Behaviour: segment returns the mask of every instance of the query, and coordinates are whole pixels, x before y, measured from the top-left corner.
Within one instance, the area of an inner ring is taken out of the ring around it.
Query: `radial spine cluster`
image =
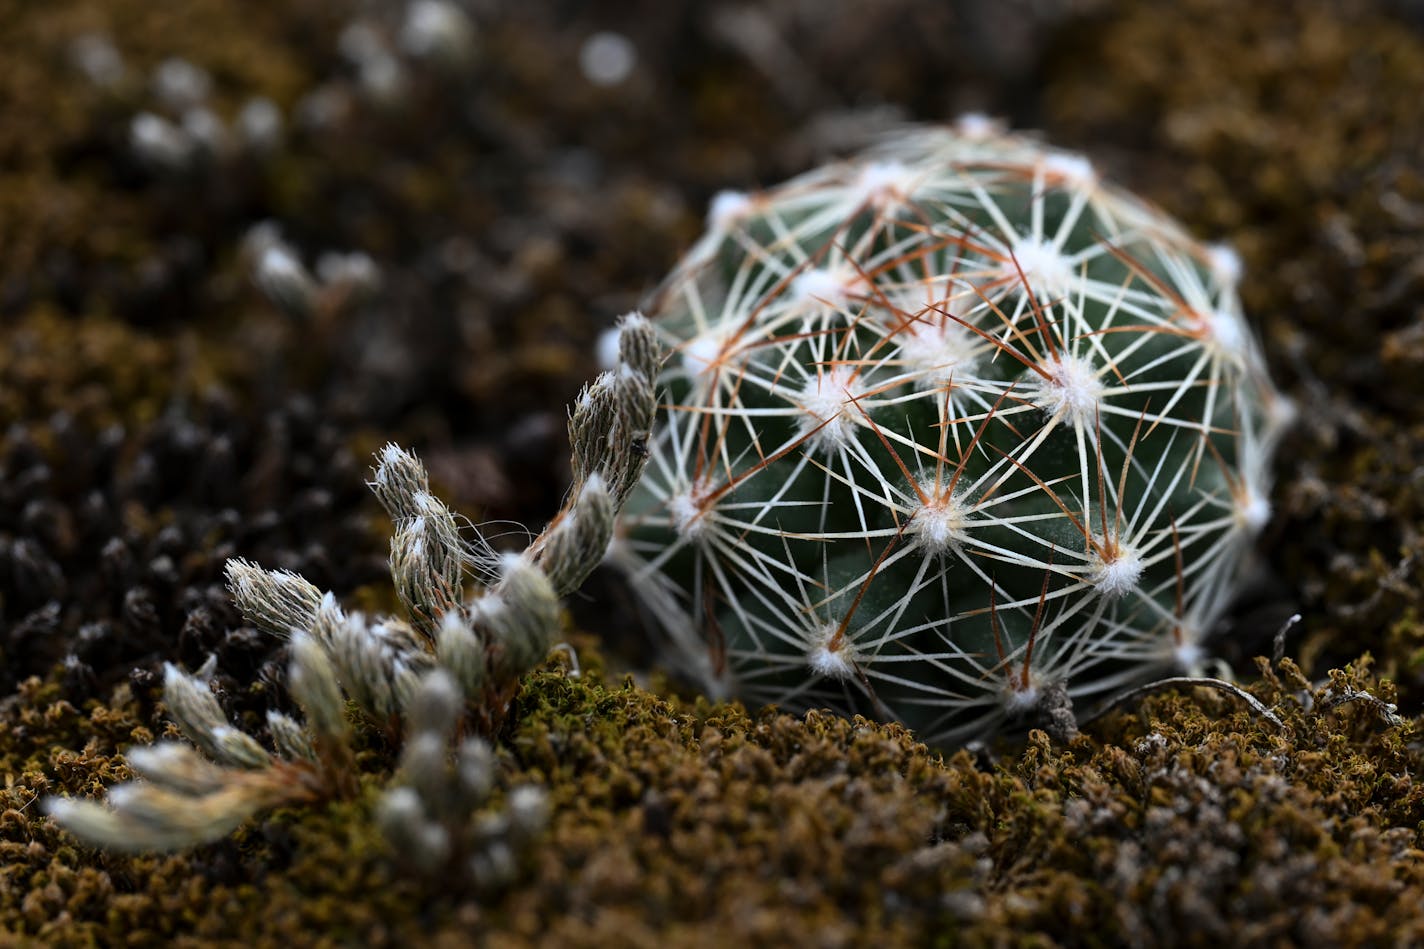
[[[975,120],[902,133],[862,156],[818,169],[766,192],[717,196],[703,237],[658,292],[652,311],[663,341],[675,350],[660,378],[665,399],[644,479],[627,504],[616,551],[687,666],[715,690],[795,708],[827,706],[905,721],[931,742],[955,743],[1031,722],[1049,695],[1089,703],[1157,674],[1200,666],[1204,638],[1230,599],[1243,555],[1268,517],[1269,461],[1291,409],[1273,386],[1237,298],[1240,263],[1230,249],[1198,243],[1158,210],[1101,181],[1088,160]]]

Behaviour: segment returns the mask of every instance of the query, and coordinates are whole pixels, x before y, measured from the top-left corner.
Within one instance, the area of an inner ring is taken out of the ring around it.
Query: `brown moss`
[[[0,927],[62,946],[124,934],[207,943],[387,944],[480,938],[492,945],[784,945],[921,944],[934,932],[951,944],[1293,943],[1364,944],[1423,937],[1424,866],[1419,859],[1424,792],[1411,777],[1421,766],[1414,722],[1389,727],[1368,702],[1319,711],[1332,695],[1365,690],[1392,697],[1363,665],[1312,689],[1290,663],[1267,673],[1257,693],[1285,722],[1281,730],[1220,693],[1163,694],[1101,722],[1069,747],[1054,746],[1040,733],[992,769],[962,751],[947,759],[927,751],[901,728],[813,713],[805,718],[658,697],[627,682],[606,682],[595,659],[575,679],[563,665],[534,674],[521,692],[501,751],[505,787],[537,780],[552,792],[553,821],[527,876],[503,893],[473,893],[400,875],[370,821],[375,794],[389,777],[390,753],[376,740],[362,754],[363,790],[356,800],[268,816],[227,842],[177,857],[120,857],[80,849],[33,813],[36,792],[89,793],[128,774],[117,748],[150,737],[125,694],[81,710],[53,700],[54,688],[32,680],[5,712],[9,735],[0,760],[12,778],[0,827],[6,886],[0,889]]]
[[[151,423],[176,399],[205,391],[231,372],[231,359],[191,338],[169,339],[101,315],[75,321],[39,306],[18,318],[7,319],[0,331],[0,430],[22,423],[41,422],[61,412],[86,432],[97,433],[113,425],[135,429]]]

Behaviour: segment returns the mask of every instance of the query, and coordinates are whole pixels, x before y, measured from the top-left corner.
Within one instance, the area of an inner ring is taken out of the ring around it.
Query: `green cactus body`
[[[617,551],[687,663],[715,690],[793,707],[829,706],[903,720],[928,740],[949,743],[990,734],[1008,721],[1028,721],[1050,691],[1089,701],[1167,670],[1201,665],[1203,638],[1228,601],[1243,552],[1267,518],[1268,462],[1289,406],[1274,390],[1238,303],[1234,254],[1195,242],[1162,213],[1099,181],[1088,161],[974,120],[953,127],[907,132],[859,158],[820,169],[760,194],[718,196],[705,235],[659,292],[651,315],[673,352],[660,379],[666,399],[643,480],[626,509]]]

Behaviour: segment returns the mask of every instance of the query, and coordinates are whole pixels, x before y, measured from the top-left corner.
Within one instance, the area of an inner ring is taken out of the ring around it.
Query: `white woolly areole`
[[[1201,325],[1205,333],[1207,344],[1232,361],[1239,363],[1244,360],[1248,344],[1247,330],[1240,318],[1229,312],[1214,310],[1200,315]]]
[[[965,138],[975,140],[984,140],[995,137],[1003,133],[1005,127],[1003,122],[980,112],[969,112],[961,115],[954,120],[953,126],[956,133]]]
[[[690,540],[696,540],[702,536],[707,526],[705,516],[706,510],[699,492],[694,488],[686,492],[674,495],[667,500],[667,507],[674,527],[680,536]]]
[[[1094,568],[1088,579],[1103,596],[1114,598],[1122,597],[1136,589],[1143,573],[1145,565],[1138,551],[1131,547],[1119,546],[1112,558],[1105,561],[1099,555],[1094,556]]]
[[[789,288],[789,296],[792,302],[800,304],[810,303],[828,305],[836,308],[845,302],[850,288],[857,278],[853,271],[849,273],[822,268],[813,268],[798,274],[793,280]]]
[[[681,357],[683,367],[689,377],[697,377],[718,363],[727,341],[726,337],[716,331],[707,331],[689,340],[682,346]]]
[[[896,204],[900,200],[908,198],[914,189],[914,175],[910,168],[898,161],[870,162],[863,166],[851,187],[857,205],[868,205],[872,207],[883,207]]]
[[[917,545],[928,554],[941,554],[957,546],[965,539],[967,523],[963,507],[951,498],[934,499],[917,509],[906,530]]]
[[[813,433],[811,440],[816,447],[829,448],[842,445],[853,436],[859,411],[852,403],[866,393],[863,383],[851,366],[835,366],[807,382],[795,399],[805,413],[799,423],[802,434]]]
[[[1076,274],[1075,265],[1048,240],[1028,236],[1016,240],[1012,248],[1013,260],[1006,262],[1002,268],[1002,275],[1021,292],[1026,292],[1023,284],[1025,280],[1035,295],[1041,298],[1062,296],[1072,284]]]
[[[1183,672],[1189,674],[1199,674],[1203,667],[1206,657],[1205,651],[1195,639],[1184,635],[1180,643],[1175,645],[1172,652],[1172,660],[1175,666]]]
[[[707,225],[710,230],[720,233],[726,233],[747,218],[753,212],[754,202],[752,197],[744,192],[725,190],[717,193],[710,202],[707,217]]]
[[[1095,184],[1098,178],[1096,170],[1089,159],[1081,155],[1060,152],[1047,155],[1042,159],[1042,167],[1046,175],[1051,179],[1056,179],[1072,186],[1087,188]]]
[[[976,361],[975,345],[980,341],[974,333],[950,318],[932,317],[912,323],[896,335],[900,343],[900,359],[905,369],[916,374],[916,385],[922,388],[936,388],[949,383],[957,371],[970,368]]]
[[[1035,403],[1052,418],[1061,418],[1077,426],[1092,425],[1096,417],[1104,389],[1091,362],[1079,356],[1065,355],[1052,358],[1043,366],[1049,378],[1039,384]]]
[[[1244,528],[1252,533],[1256,533],[1263,529],[1270,520],[1272,513],[1272,508],[1270,502],[1256,490],[1248,487],[1243,496],[1238,500],[1235,513],[1238,521]]]
[[[1031,682],[1026,685],[1022,684],[1017,674],[1010,676],[1010,683],[1003,693],[1001,700],[1003,708],[1012,718],[1032,711],[1037,708],[1041,697],[1040,688]]]
[[[837,641],[838,624],[828,623],[816,628],[809,637],[806,655],[807,665],[814,674],[827,678],[841,680],[851,677],[855,673],[857,656],[852,643],[844,637]]]
[[[1241,257],[1230,245],[1223,243],[1215,243],[1205,246],[1206,261],[1211,274],[1218,284],[1229,287],[1237,284],[1242,276],[1244,267]]]

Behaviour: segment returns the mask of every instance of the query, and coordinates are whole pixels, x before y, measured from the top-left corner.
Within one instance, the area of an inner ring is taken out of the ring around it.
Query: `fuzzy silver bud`
[[[493,633],[499,670],[503,677],[516,680],[541,662],[557,639],[560,631],[560,601],[546,573],[527,556],[510,555],[504,558],[502,576],[498,584],[481,602],[485,607],[484,617]]]
[[[368,485],[394,522],[409,519],[426,513],[417,502],[417,497],[430,495],[428,474],[422,462],[412,453],[393,443],[388,443],[377,453],[373,479]]]
[[[609,455],[609,438],[616,414],[615,371],[599,373],[591,385],[586,386],[574,403],[568,426],[575,482],[581,482],[602,468]]]
[[[349,732],[342,693],[333,665],[325,650],[313,637],[301,632],[291,640],[291,660],[288,679],[289,688],[304,712],[309,726],[320,743],[344,744]]]
[[[274,710],[268,710],[266,717],[268,730],[278,757],[290,761],[315,760],[316,755],[309,736],[301,724],[289,716]]]
[[[130,748],[125,755],[134,773],[158,786],[184,794],[201,795],[217,790],[225,783],[227,775],[222,769],[201,757],[192,746],[172,741],[164,741],[153,745]]]
[[[126,70],[122,57],[110,38],[102,34],[88,33],[76,37],[70,45],[69,51],[71,63],[94,85],[104,88],[114,88],[124,79]]]
[[[306,321],[314,314],[320,288],[295,253],[284,245],[274,244],[265,248],[257,259],[253,280],[269,301],[286,315],[297,321]]]
[[[432,873],[439,870],[448,862],[452,847],[449,832],[440,825],[428,820],[419,794],[410,787],[397,787],[385,792],[377,806],[376,813],[377,823],[388,843],[399,856],[423,872]]]
[[[476,47],[474,29],[467,15],[457,5],[446,0],[415,0],[408,7],[400,35],[400,46],[403,53],[418,59],[429,59],[451,68],[466,67],[473,61]]]
[[[136,156],[145,164],[159,171],[181,173],[191,168],[196,152],[196,145],[186,132],[169,120],[149,112],[140,112],[130,123],[130,144]]]
[[[154,72],[152,86],[154,94],[163,105],[174,111],[180,111],[198,106],[208,98],[212,84],[211,78],[207,71],[182,58],[173,57],[163,61]]]
[[[462,610],[456,609],[446,613],[436,635],[436,656],[438,663],[452,675],[466,696],[477,697],[485,685],[487,670],[487,658],[483,642],[467,620]]]
[[[249,561],[231,558],[225,565],[225,577],[228,589],[244,618],[255,626],[282,639],[290,638],[294,633],[310,631],[323,601],[323,594],[318,588],[296,573],[284,570],[267,571]]]
[[[545,570],[556,593],[562,597],[574,591],[603,559],[613,536],[616,517],[614,502],[601,475],[594,473],[588,477],[580,487],[572,505],[562,513],[540,538],[534,553],[540,567]]]
[[[170,715],[186,737],[213,759],[222,761],[223,751],[218,745],[214,732],[228,726],[221,707],[205,682],[187,674],[171,663],[165,663],[164,674],[163,699]]]
[[[234,124],[236,134],[243,147],[258,155],[269,155],[277,151],[282,144],[284,119],[281,110],[271,99],[264,97],[255,97],[246,101],[239,112]]]
[[[419,793],[427,808],[437,815],[446,815],[452,810],[453,798],[449,778],[449,743],[445,736],[427,732],[418,732],[407,735],[400,759],[401,770],[407,783]]]
[[[212,730],[214,748],[219,752],[215,757],[220,763],[240,768],[254,769],[266,767],[271,763],[271,757],[254,738],[231,726],[224,725]]]
[[[663,353],[653,325],[640,311],[633,311],[622,317],[618,324],[619,360],[625,366],[649,379],[655,378],[661,365]]]
[[[496,760],[492,749],[488,742],[478,737],[471,737],[461,741],[456,754],[456,775],[464,797],[471,807],[483,803],[488,797],[494,785]]]
[[[208,158],[223,154],[228,148],[230,139],[227,127],[213,110],[205,106],[195,106],[184,111],[181,118],[181,126],[184,132],[194,144],[198,152]]]
[[[51,818],[71,833],[90,844],[127,852],[174,850],[219,838],[230,832],[259,809],[280,802],[282,795],[275,787],[256,783],[244,786],[229,785],[206,794],[196,796],[178,792],[154,784],[128,783],[111,788],[107,807],[90,801],[52,798],[45,801],[45,808]]]
[[[406,711],[409,732],[413,734],[427,734],[437,736],[447,742],[464,710],[464,697],[458,684],[452,675],[444,669],[436,668],[423,675]]]
[[[542,788],[530,784],[511,789],[506,798],[506,811],[509,817],[511,835],[517,839],[526,840],[535,836],[542,832],[548,823],[550,809],[547,792]]]
[[[508,884],[516,876],[518,868],[514,853],[509,846],[501,841],[494,841],[471,857],[469,861],[469,871],[472,879],[478,888],[487,890],[500,888]]]

